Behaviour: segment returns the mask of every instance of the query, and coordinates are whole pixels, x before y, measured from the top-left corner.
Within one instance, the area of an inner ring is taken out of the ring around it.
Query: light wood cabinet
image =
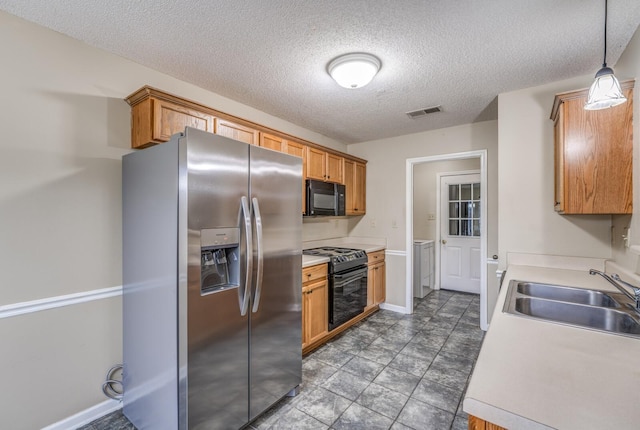
[[[306,146],[298,142],[293,141],[289,140],[285,140],[284,143],[283,152],[302,158],[303,175],[302,176],[302,215],[306,214],[306,191],[305,187],[306,173]]]
[[[551,118],[554,122],[555,184],[555,210],[562,214],[632,214],[632,209],[633,109],[633,90],[634,80],[622,82],[621,86],[628,101],[621,105],[607,109],[592,111],[584,110],[588,89],[557,94],[554,101]]]
[[[472,415],[468,415],[468,430],[508,430],[505,428],[497,425],[484,420]]]
[[[302,320],[302,347],[303,349],[327,335],[328,331],[328,293],[327,264],[322,264],[303,269],[302,282],[303,280],[302,295],[303,299]]]
[[[344,168],[344,157],[313,147],[307,147],[307,178],[312,179],[329,182],[333,182],[343,184],[344,180],[343,172]]]
[[[378,305],[386,300],[386,270],[384,250],[373,252],[368,254],[368,268],[367,301],[367,308]]]
[[[349,159],[344,159],[344,183],[346,191],[346,215],[364,215],[366,212],[366,165]]]
[[[285,152],[287,141],[280,137],[273,135],[265,133],[260,133],[259,146],[281,152]]]
[[[157,98],[150,97],[132,107],[132,148],[144,148],[155,144],[169,141],[172,135],[179,132],[183,132],[186,126],[210,132],[214,131],[214,116]]]
[[[243,142],[254,145],[258,145],[259,141],[259,131],[249,127],[226,120],[216,118],[214,133],[220,135]]]
[[[343,169],[344,158],[335,154],[331,153],[327,153],[326,158],[327,168],[326,166],[327,176],[326,181],[344,184]]]
[[[192,127],[224,136],[240,141],[291,154],[303,158],[302,213],[305,214],[305,179],[312,179],[343,184],[352,189],[351,205],[347,204],[347,215],[361,215],[365,213],[366,195],[366,161],[337,151],[327,150],[313,143],[216,110],[209,107],[165,92],[145,85],[125,99],[131,107],[132,117],[131,146],[136,150],[168,141],[174,133],[184,132],[185,127]],[[349,165],[345,167],[347,160]]]

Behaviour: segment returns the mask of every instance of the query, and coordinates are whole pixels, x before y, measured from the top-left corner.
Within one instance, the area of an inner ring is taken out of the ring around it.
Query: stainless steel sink
[[[634,309],[628,298],[622,294],[595,290],[588,290],[577,288],[512,280],[509,285],[503,312],[523,317],[532,318],[563,324],[622,335],[640,338],[640,316]]]
[[[578,288],[537,283],[525,282],[517,282],[517,290],[520,294],[532,297],[553,300],[596,306],[609,307],[621,307],[608,293],[595,290],[590,290]]]

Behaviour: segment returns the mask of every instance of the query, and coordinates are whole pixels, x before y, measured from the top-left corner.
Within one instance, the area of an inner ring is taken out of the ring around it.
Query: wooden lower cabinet
[[[302,305],[302,349],[325,336],[328,332],[328,293],[327,264],[322,264],[303,269]]]
[[[369,302],[363,313],[358,315],[330,331],[328,329],[328,264],[322,264],[303,268],[302,277],[302,354],[308,354],[345,330],[377,311],[379,307],[377,303]],[[368,269],[375,271],[377,278],[373,285],[370,277],[368,281],[368,300],[374,301],[375,297],[384,301],[384,261],[379,260],[380,254],[384,260],[384,251],[377,254],[378,259],[374,266]],[[377,294],[372,291],[377,291]]]
[[[468,415],[468,430],[508,430],[505,428],[491,423],[479,418],[472,415]]]
[[[368,280],[367,303],[367,308],[368,308],[378,305],[386,300],[386,267],[384,250],[373,252],[368,254]]]

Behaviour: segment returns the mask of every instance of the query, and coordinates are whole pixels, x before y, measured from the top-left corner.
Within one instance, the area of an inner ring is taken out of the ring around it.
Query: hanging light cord
[[[607,41],[607,6],[608,0],[605,0],[605,10],[604,31],[604,51],[603,68],[607,66],[606,61]]]

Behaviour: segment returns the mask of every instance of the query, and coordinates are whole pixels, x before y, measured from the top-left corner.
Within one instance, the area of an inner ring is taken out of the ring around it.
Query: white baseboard
[[[93,421],[103,416],[122,408],[122,402],[115,400],[107,400],[105,401],[60,421],[43,428],[42,430],[65,430],[76,429]]]
[[[398,306],[385,303],[382,303],[379,305],[381,309],[388,310],[399,313],[405,314],[409,314],[411,312],[407,312],[406,307]]]

